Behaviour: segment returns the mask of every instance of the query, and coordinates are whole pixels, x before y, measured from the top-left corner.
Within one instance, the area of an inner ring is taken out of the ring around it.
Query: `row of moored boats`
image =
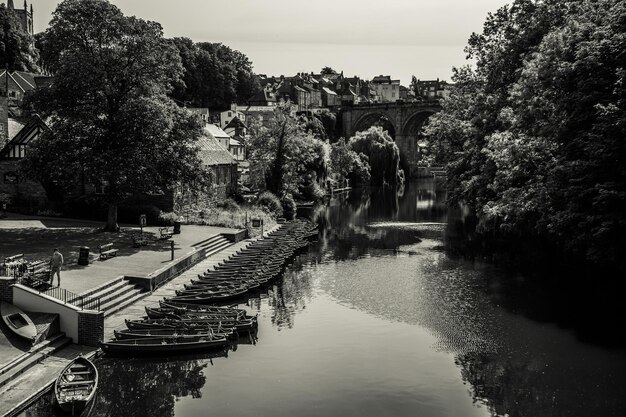
[[[310,238],[317,236],[317,228],[308,221],[294,219],[264,238],[254,242],[240,252],[194,279],[172,297],[163,299],[156,308],[146,307],[146,317],[138,320],[126,320],[127,329],[115,331],[115,340],[102,343],[103,352],[111,354],[134,355],[156,354],[163,355],[229,347],[236,335],[255,333],[257,329],[257,317],[248,315],[246,311],[227,304],[241,301],[259,291],[281,273],[286,261],[302,248],[307,247]]]

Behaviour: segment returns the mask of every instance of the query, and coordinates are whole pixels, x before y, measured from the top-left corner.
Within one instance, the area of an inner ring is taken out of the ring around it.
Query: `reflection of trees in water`
[[[150,361],[136,360],[119,360],[106,358],[97,363],[99,371],[100,380],[96,407],[91,416],[111,416],[134,415],[157,416],[174,416],[174,406],[177,398],[190,396],[194,398],[202,397],[201,389],[206,381],[204,370],[208,364],[203,364],[198,360],[184,360],[180,357],[173,361],[163,360]],[[207,358],[219,356],[225,356],[225,352],[214,352],[197,358]]]
[[[89,417],[104,416],[174,416],[175,403],[178,398],[185,397],[200,398],[202,394],[201,390],[207,381],[203,370],[208,366],[207,359],[212,363],[212,358],[227,356],[227,351],[216,351],[193,356],[179,356],[174,359],[165,359],[145,360],[104,358],[95,362],[99,373],[99,383],[94,405]],[[29,417],[65,416],[56,406],[53,393],[45,396],[24,414]]]
[[[540,360],[530,360],[522,355],[489,355],[478,353],[467,353],[456,357],[455,362],[460,369],[463,380],[471,386],[471,395],[474,402],[485,405],[489,410],[491,415],[515,417],[530,416],[553,416],[586,417],[590,416],[619,417],[625,415],[626,407],[621,383],[623,375],[612,384],[599,372],[593,372],[589,375],[582,375],[576,371],[576,364],[571,364],[566,368],[556,369],[546,366],[544,357]]]
[[[279,328],[292,328],[294,324],[294,318],[296,313],[305,308],[308,301],[312,296],[312,266],[317,263],[315,256],[311,256],[307,254],[303,254],[295,257],[292,263],[287,267],[279,280],[267,290],[267,294],[263,294],[260,298],[252,298],[248,300],[248,305],[254,310],[259,311],[261,307],[261,300],[266,298],[268,306],[271,308],[271,323]]]
[[[416,200],[421,188],[414,189],[407,185],[400,188],[383,187],[370,190],[356,190],[350,193],[336,197],[326,206],[319,206],[311,212],[311,219],[318,224],[320,231],[320,243],[310,251],[320,258],[325,254],[332,253],[333,258],[339,260],[356,259],[370,253],[372,249],[392,250],[401,245],[415,244],[419,239],[419,234],[415,231],[396,229],[370,228],[366,226],[370,223],[382,220],[387,221],[418,221]]]

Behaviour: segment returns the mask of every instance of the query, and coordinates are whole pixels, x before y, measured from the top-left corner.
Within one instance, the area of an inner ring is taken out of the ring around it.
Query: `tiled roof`
[[[322,89],[326,94],[331,95],[338,95],[334,91],[326,87],[322,87]]]
[[[247,126],[243,123],[239,117],[235,116],[234,118],[230,120],[228,124],[224,127],[224,129],[233,128],[247,128]]]
[[[8,139],[10,140],[14,138],[20,130],[24,127],[24,123],[22,123],[12,118],[8,118]]]
[[[216,138],[208,136],[203,136],[198,139],[199,151],[199,156],[204,165],[208,166],[237,164],[237,162],[231,154],[221,146]]]
[[[36,86],[35,79],[36,75],[24,72],[18,71],[14,71],[8,75],[11,80],[24,92],[35,90]],[[6,70],[3,70],[0,74],[0,85],[4,86],[6,82]]]
[[[216,125],[212,124],[207,124],[203,129],[205,135],[210,136],[214,138],[229,138],[229,135],[227,134],[220,128]]]

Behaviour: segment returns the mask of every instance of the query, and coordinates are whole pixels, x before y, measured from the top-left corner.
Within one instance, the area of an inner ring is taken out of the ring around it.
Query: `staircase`
[[[210,257],[215,254],[232,245],[233,243],[225,238],[223,235],[219,234],[211,237],[206,240],[201,242],[194,246],[196,250],[204,252],[204,258]]]
[[[34,366],[55,352],[72,342],[70,338],[65,336],[66,333],[58,332],[58,322],[59,318],[57,317],[54,322],[47,325],[38,326],[38,332],[40,336],[47,337],[43,341],[34,345],[27,351],[15,357],[7,363],[0,365],[0,389],[9,383],[30,368]],[[51,336],[48,336],[49,333],[55,333]]]
[[[148,292],[124,279],[124,277],[121,277],[81,294],[82,297],[89,299],[100,298],[100,311],[103,311],[105,318],[115,313],[132,304],[149,293]],[[200,252],[204,253],[204,259],[224,249],[233,244],[221,235],[215,235],[196,245],[195,249]],[[75,305],[82,308],[80,300],[76,300]]]
[[[141,288],[124,279],[123,276],[81,294],[82,296],[86,296],[92,299],[96,298],[100,300],[99,310],[104,312],[104,318],[123,308],[141,298],[145,295],[145,291]],[[78,307],[82,307],[80,300],[75,303]]]

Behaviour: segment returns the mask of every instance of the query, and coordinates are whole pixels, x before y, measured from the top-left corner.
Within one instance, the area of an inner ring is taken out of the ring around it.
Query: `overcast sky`
[[[413,74],[422,79],[440,78],[449,80],[452,67],[465,64],[463,49],[471,32],[480,32],[487,13],[496,10],[511,0],[259,0],[111,0],[127,15],[135,15],[144,19],[157,21],[163,26],[166,37],[184,36],[196,41],[221,42],[245,53],[253,61],[255,72],[271,75],[292,74],[298,72],[318,72],[324,66],[330,66],[349,75],[358,75],[367,79],[379,74],[391,75],[407,84]],[[52,0],[34,0],[35,31],[44,31],[58,2]],[[20,0],[13,0],[18,8],[23,4]]]

